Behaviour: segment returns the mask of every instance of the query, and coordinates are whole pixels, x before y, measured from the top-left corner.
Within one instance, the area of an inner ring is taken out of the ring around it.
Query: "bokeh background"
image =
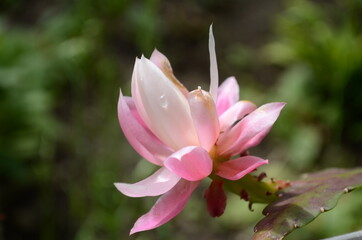
[[[270,165],[261,168],[271,177],[294,180],[302,173],[332,167],[354,167],[362,165],[362,0],[317,1],[297,0],[225,0],[169,1],[153,0],[0,0],[0,239],[12,240],[31,239],[47,240],[58,239],[90,240],[95,239],[182,240],[187,239],[250,239],[254,226],[261,217],[262,206],[254,205],[254,213],[248,210],[247,203],[235,196],[229,194],[227,210],[222,217],[215,219],[208,216],[202,194],[208,184],[207,180],[194,194],[185,210],[171,222],[157,229],[129,237],[128,232],[137,218],[149,210],[156,198],[133,199],[123,196],[113,187],[113,182],[135,182],[150,174],[155,168],[139,157],[126,141],[118,124],[116,107],[120,87],[129,96],[131,75],[135,58],[142,54],[149,57],[155,46],[170,59],[177,77],[190,89],[209,85],[208,28],[213,22],[221,80],[234,74],[239,82],[241,99],[248,99],[260,105],[272,101],[284,101],[288,103],[270,134],[261,145],[251,150],[255,155],[270,159]],[[336,210],[324,214],[316,221],[290,235],[287,239],[317,239],[362,229],[362,191],[356,191],[342,198]]]

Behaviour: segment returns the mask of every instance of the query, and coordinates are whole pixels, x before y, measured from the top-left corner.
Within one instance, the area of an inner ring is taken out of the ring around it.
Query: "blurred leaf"
[[[296,129],[291,140],[288,144],[289,150],[292,155],[288,156],[292,164],[300,169],[305,169],[311,166],[316,158],[320,148],[321,142],[320,136],[317,129],[307,126],[301,126]]]
[[[159,0],[147,0],[142,2],[142,4],[136,4],[132,7],[128,13],[128,18],[130,22],[134,27],[132,30],[132,34],[134,35],[134,40],[142,52],[148,54],[154,47],[159,44],[156,44],[158,37],[159,33],[157,28],[160,23],[157,17],[159,5]]]
[[[255,228],[254,240],[277,239],[282,239],[292,231],[309,223],[319,215],[324,212],[332,209],[343,194],[351,191],[362,186],[362,168],[350,170],[342,169],[331,169],[307,175],[301,180],[292,182],[290,187],[285,189],[280,192],[280,198],[266,207],[262,212],[266,217],[259,222]]]

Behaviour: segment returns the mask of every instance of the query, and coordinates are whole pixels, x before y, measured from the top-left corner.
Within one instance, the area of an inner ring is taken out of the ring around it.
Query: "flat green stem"
[[[289,181],[285,181],[277,180],[270,179],[265,181],[256,176],[250,175],[252,174],[247,174],[242,178],[238,180],[234,181],[225,179],[221,179],[224,181],[224,185],[225,189],[239,196],[245,200],[251,203],[270,203],[276,200],[278,197],[276,193],[280,190],[288,186],[289,186]],[[219,179],[221,178],[215,175],[212,175],[211,178],[214,179]]]

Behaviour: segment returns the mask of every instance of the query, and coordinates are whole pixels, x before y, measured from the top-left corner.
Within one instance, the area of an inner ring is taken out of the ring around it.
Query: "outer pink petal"
[[[155,49],[152,54],[150,58],[150,59],[155,65],[159,67],[162,72],[167,76],[169,80],[175,84],[186,97],[188,95],[188,91],[184,85],[178,81],[176,77],[174,76],[172,68],[170,63],[166,56],[164,55],[156,49]]]
[[[235,77],[229,77],[221,84],[218,90],[218,96],[216,104],[217,110],[219,115],[220,115],[233,105],[239,100],[239,87]]]
[[[268,134],[272,127],[271,127],[269,128],[268,128],[258,134],[247,142],[244,146],[245,149],[248,149],[258,145],[265,137]]]
[[[255,110],[256,108],[255,104],[249,101],[240,101],[235,104],[229,108],[221,115],[219,119],[220,123],[220,130],[223,132],[234,125],[247,114],[248,114]]]
[[[212,160],[206,150],[200,147],[196,146],[190,146],[181,149],[173,154],[168,158],[164,161],[164,165],[170,170],[179,176],[187,180],[192,181],[197,181],[202,179],[206,177],[211,173],[212,169]]]
[[[215,143],[219,135],[220,129],[219,125],[219,121],[214,102],[210,94],[210,93],[204,91],[200,88],[191,92],[188,99],[189,101],[191,113],[200,144],[205,150],[209,151]]]
[[[266,160],[253,156],[244,156],[246,157],[242,157],[235,159],[230,160],[222,163],[217,167],[216,174],[221,177],[231,180],[237,180],[241,178],[255,169],[260,166],[268,163],[268,160]]]
[[[120,95],[118,105],[118,114],[120,125],[127,139],[131,145],[142,157],[151,162],[157,165],[162,165],[164,159],[165,159],[172,154],[172,151],[158,139],[136,119],[129,107],[120,90]]]
[[[121,183],[115,183],[116,188],[125,195],[131,197],[157,196],[163,194],[168,191],[176,185],[180,179],[180,177],[170,171],[166,167],[162,167],[151,176],[139,182],[133,184]]]
[[[184,180],[180,180],[178,184],[172,189],[168,192],[159,198],[155,204],[149,212],[138,219],[135,224],[133,228],[131,229],[130,234],[133,234],[137,232],[144,231],[156,228],[164,224],[173,218],[182,211],[186,204],[191,194],[199,184],[201,182],[191,182]]]
[[[257,109],[244,118],[238,123],[228,131],[221,134],[217,144],[218,144],[218,148],[219,154],[227,156],[232,156],[240,153],[247,149],[246,147],[250,147],[246,144],[255,137],[259,136],[256,142],[260,142],[265,135],[260,133],[266,133],[272,126],[277,119],[282,109],[285,105],[285,103],[276,102],[278,103],[269,103],[262,106]]]
[[[145,123],[140,116],[137,110],[133,100],[132,97],[124,96],[123,97],[127,104],[129,109],[130,110],[132,114],[137,120],[144,128],[148,129],[147,125]]]

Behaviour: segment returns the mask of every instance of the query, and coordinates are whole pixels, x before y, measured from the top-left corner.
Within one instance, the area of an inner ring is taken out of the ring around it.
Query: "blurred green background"
[[[171,222],[157,229],[129,237],[128,233],[136,219],[150,209],[156,198],[133,199],[124,196],[115,189],[113,182],[136,182],[149,174],[155,169],[139,157],[126,141],[118,124],[116,107],[120,87],[129,96],[131,75],[135,57],[145,53],[148,58],[155,46],[170,59],[177,77],[190,89],[209,85],[208,27],[213,22],[221,80],[233,74],[238,79],[241,89],[241,99],[248,99],[260,105],[272,101],[284,101],[288,103],[270,134],[261,145],[251,150],[256,155],[269,159],[271,164],[261,169],[273,177],[295,180],[301,173],[331,167],[353,167],[362,165],[362,0],[318,1],[297,0],[281,1],[224,0],[170,1],[150,0],[142,1],[128,0],[0,0],[0,239],[12,240],[93,239],[177,239],[249,239],[253,232],[252,228],[261,217],[262,206],[254,206],[255,212],[248,211],[247,203],[230,194],[225,215],[215,220],[208,216],[202,195],[208,181],[194,193],[185,210]],[[357,191],[341,199],[342,204],[333,211],[326,213],[310,225],[291,234],[287,239],[317,239],[362,229],[362,191]]]

